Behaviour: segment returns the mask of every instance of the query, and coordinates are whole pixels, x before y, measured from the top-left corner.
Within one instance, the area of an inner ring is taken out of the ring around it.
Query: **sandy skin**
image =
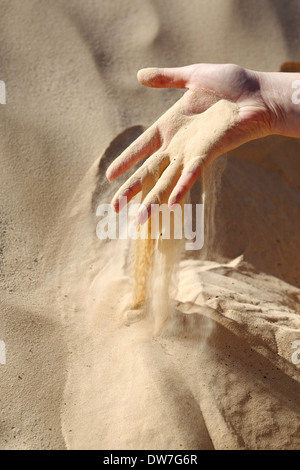
[[[146,86],[159,87],[185,88],[188,90],[179,101],[160,118],[141,136],[126,149],[111,165],[107,171],[107,179],[113,180],[139,161],[147,157],[144,163],[117,192],[112,201],[113,208],[118,211],[123,207],[119,204],[125,196],[128,202],[144,188],[150,189],[137,216],[138,222],[143,223],[147,220],[152,204],[168,202],[170,209],[180,202],[200,176],[207,165],[216,157],[251,140],[272,134],[275,128],[274,120],[276,119],[267,98],[261,91],[260,81],[257,73],[232,64],[224,65],[200,64],[173,69],[142,69],[138,74],[139,81]]]

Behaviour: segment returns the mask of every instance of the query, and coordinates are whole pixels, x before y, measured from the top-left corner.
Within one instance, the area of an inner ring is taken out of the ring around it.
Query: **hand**
[[[211,161],[219,155],[239,146],[246,142],[272,133],[274,113],[261,92],[258,72],[251,71],[232,64],[217,65],[209,64],[200,64],[183,67],[164,69],[141,69],[138,74],[138,80],[146,86],[157,87],[188,88],[183,97],[122,153],[108,168],[106,175],[109,180],[113,180],[139,161],[148,157],[143,164],[118,191],[111,202],[117,212],[122,209],[126,197],[128,202],[140,191],[148,192],[143,202],[143,207],[137,214],[138,223],[146,222],[151,210],[151,204],[160,204],[168,202],[170,209],[180,202]]]

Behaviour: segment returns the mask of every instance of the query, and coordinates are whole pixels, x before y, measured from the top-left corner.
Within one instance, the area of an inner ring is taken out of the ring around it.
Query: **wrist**
[[[300,137],[300,73],[266,72],[257,72],[260,85],[261,96],[265,103],[269,114],[270,130],[272,134],[278,134],[293,137]]]

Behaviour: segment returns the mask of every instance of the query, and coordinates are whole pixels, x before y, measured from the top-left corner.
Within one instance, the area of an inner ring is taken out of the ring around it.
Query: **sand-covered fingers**
[[[115,211],[117,212],[121,211],[130,200],[137,194],[142,190],[142,182],[140,178],[133,175],[118,191],[112,200],[111,204]]]
[[[193,158],[184,168],[181,175],[177,181],[172,191],[168,201],[168,204],[171,209],[177,205],[183,198],[188,191],[189,191],[196,181],[201,175],[208,161],[208,156],[199,156]]]
[[[139,192],[144,188],[149,187],[153,187],[170,162],[169,155],[165,152],[157,152],[149,157],[137,171],[122,185],[115,195],[111,203],[114,209],[118,212]]]
[[[144,200],[142,206],[139,210],[137,214],[137,220],[141,225],[146,221],[154,209],[153,205],[159,205],[167,203],[168,199],[173,187],[175,186],[180,176],[182,169],[182,158],[174,157],[169,165],[162,174],[153,188],[147,195]]]
[[[132,166],[139,161],[150,155],[156,151],[161,145],[161,138],[159,129],[157,124],[155,123],[140,136],[125,150],[117,157],[109,167],[106,172],[106,177],[111,181],[115,179],[122,174]]]

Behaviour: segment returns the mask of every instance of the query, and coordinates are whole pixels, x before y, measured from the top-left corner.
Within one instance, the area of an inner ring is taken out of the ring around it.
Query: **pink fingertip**
[[[146,206],[142,206],[144,207],[140,208],[136,216],[137,221],[142,225],[143,224],[146,222],[149,216],[147,207]]]
[[[115,212],[118,212],[118,210],[115,204],[117,203],[113,201],[111,201],[110,205]]]
[[[113,173],[108,169],[106,172],[106,176],[107,180],[111,182],[112,181],[116,178],[115,177]]]
[[[183,174],[181,175],[176,185],[177,188],[183,186],[181,187],[185,187],[189,185],[192,178],[193,174],[192,172],[187,172],[189,173]]]
[[[175,207],[179,204],[180,200],[181,199],[180,194],[182,191],[182,187],[180,187],[179,188],[178,183],[173,190],[169,198],[168,205],[171,210],[175,210],[172,208]]]
[[[169,204],[169,209],[174,212],[178,209],[179,206],[180,208],[180,204],[177,202],[171,202],[173,203]]]
[[[116,199],[114,199],[111,201],[111,205],[116,212],[118,212],[122,210],[127,204],[127,196],[125,196],[123,195]]]
[[[120,196],[117,201],[118,203],[118,207],[120,212],[127,204],[127,196],[123,196],[125,195],[121,196]]]

